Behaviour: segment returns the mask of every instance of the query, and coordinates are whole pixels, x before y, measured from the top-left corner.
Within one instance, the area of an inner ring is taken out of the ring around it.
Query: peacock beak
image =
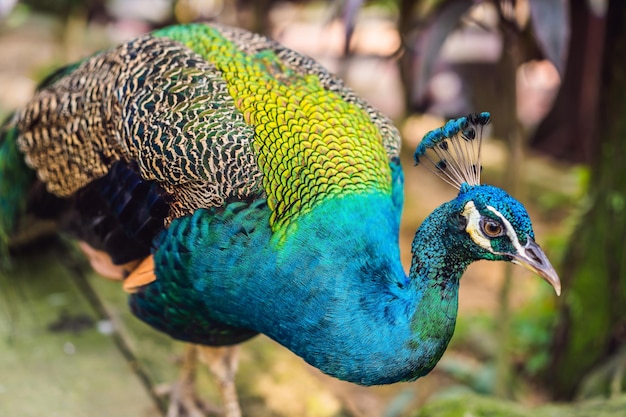
[[[560,296],[561,290],[561,284],[557,273],[544,253],[537,243],[532,238],[528,237],[526,244],[519,253],[512,254],[513,258],[512,262],[522,266],[538,275],[547,281],[554,289],[557,295]]]

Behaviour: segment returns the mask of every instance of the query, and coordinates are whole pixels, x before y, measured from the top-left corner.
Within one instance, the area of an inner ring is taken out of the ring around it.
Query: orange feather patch
[[[124,281],[123,288],[126,292],[133,293],[137,291],[141,287],[149,284],[157,279],[157,278],[154,272],[154,261],[152,255],[143,260],[129,275]]]

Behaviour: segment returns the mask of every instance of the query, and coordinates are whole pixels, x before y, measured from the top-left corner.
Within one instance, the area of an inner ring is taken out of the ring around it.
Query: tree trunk
[[[593,14],[585,1],[572,1],[570,9],[571,13],[570,20],[572,31],[566,71],[560,91],[550,112],[538,126],[530,142],[532,148],[560,159],[581,163],[591,163],[594,151],[594,145],[597,109],[600,91],[603,49],[605,33],[605,18]]]
[[[546,374],[546,380],[555,397],[561,399],[571,398],[586,373],[613,353],[626,341],[626,62],[626,2],[619,0],[611,0],[607,15],[598,116],[588,115],[596,121],[595,152],[588,194],[588,205],[572,238],[561,272],[565,290],[558,323],[554,337],[549,368]]]

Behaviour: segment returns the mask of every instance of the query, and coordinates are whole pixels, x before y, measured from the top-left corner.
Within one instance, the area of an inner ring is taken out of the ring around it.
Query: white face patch
[[[481,215],[479,211],[477,210],[473,201],[469,201],[465,206],[462,214],[467,220],[466,230],[472,239],[476,244],[492,253],[497,254],[506,255],[493,250],[490,239],[483,234],[480,225]],[[525,251],[518,239],[515,230],[509,221],[497,210],[491,206],[487,206],[485,207],[498,217],[501,221],[505,228],[506,235],[512,243],[518,254],[525,255]]]
[[[473,200],[466,203],[462,214],[467,220],[466,230],[474,242],[481,247],[493,253],[493,250],[491,246],[490,240],[484,236],[480,229],[480,223],[481,215],[474,205]]]

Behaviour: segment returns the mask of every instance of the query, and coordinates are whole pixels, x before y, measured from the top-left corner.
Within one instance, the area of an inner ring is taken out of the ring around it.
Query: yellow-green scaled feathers
[[[252,125],[256,131],[253,145],[259,167],[263,175],[263,185],[272,214],[270,222],[275,230],[295,216],[308,212],[315,203],[329,196],[376,191],[389,193],[391,189],[391,174],[381,132],[364,109],[351,102],[346,102],[340,94],[325,88],[317,74],[302,73],[306,68],[291,68],[271,50],[263,49],[254,53],[246,53],[230,41],[226,41],[217,29],[203,25],[197,25],[190,27],[173,27],[157,32],[155,36],[164,36],[180,41],[215,65],[222,75],[238,110],[242,112],[247,124]]]

